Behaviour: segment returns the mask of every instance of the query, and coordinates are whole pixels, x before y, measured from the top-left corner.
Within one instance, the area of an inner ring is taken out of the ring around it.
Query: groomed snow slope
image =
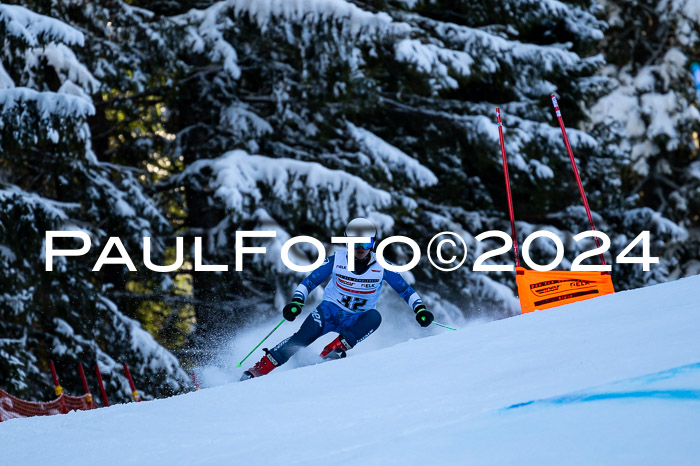
[[[474,326],[369,352],[351,354],[347,359],[278,372],[259,379],[211,388],[168,399],[50,417],[13,420],[0,424],[0,465],[46,464],[188,464],[322,464],[697,464],[700,459],[700,301],[700,275],[682,280],[569,305],[565,307]]]

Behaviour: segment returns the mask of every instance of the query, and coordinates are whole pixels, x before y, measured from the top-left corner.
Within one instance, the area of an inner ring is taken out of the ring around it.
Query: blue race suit
[[[406,283],[399,273],[387,270],[377,263],[375,254],[371,252],[369,264],[361,274],[349,270],[347,250],[328,257],[323,264],[305,278],[295,291],[295,298],[306,299],[312,290],[330,278],[330,282],[325,289],[322,302],[304,321],[296,333],[283,341],[270,350],[272,357],[280,364],[284,364],[296,351],[313,343],[317,338],[330,332],[335,332],[343,336],[346,342],[352,347],[372,334],[381,324],[381,315],[375,308],[384,280],[413,308],[423,302],[412,287]]]

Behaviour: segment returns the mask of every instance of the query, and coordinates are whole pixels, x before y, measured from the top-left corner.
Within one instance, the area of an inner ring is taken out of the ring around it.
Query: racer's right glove
[[[295,320],[296,317],[301,314],[304,305],[304,301],[300,298],[296,297],[283,308],[283,317],[290,322]]]

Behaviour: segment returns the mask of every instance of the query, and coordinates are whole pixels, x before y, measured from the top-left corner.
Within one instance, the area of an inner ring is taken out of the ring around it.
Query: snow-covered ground
[[[602,297],[555,309],[464,328],[371,351],[352,351],[347,359],[275,372],[260,379],[214,387],[168,399],[50,417],[12,420],[0,424],[0,465],[66,464],[188,464],[538,464],[698,464],[700,460],[700,305],[697,294],[700,287],[700,275],[679,281]]]

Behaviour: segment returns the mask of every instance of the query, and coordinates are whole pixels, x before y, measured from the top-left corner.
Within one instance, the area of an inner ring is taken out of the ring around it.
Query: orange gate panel
[[[526,313],[551,308],[608,294],[614,293],[614,289],[611,276],[608,272],[536,271],[528,270],[521,267],[516,267],[516,279],[522,314]]]

